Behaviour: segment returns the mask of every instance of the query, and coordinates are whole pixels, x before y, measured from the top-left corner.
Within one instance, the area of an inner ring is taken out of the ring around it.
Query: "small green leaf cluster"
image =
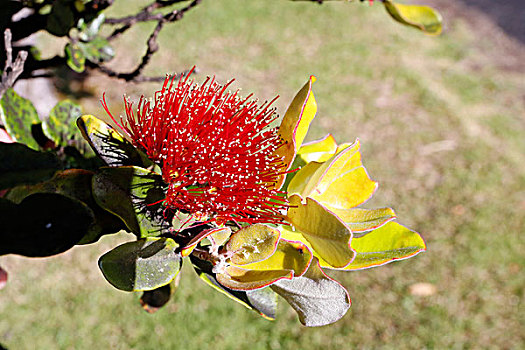
[[[73,245],[94,242],[103,234],[118,232],[122,226],[119,220],[96,204],[91,192],[91,180],[96,169],[103,164],[94,154],[89,145],[82,137],[76,126],[76,120],[82,113],[81,108],[73,102],[66,100],[59,102],[50,112],[48,117],[40,119],[32,103],[19,95],[13,89],[8,89],[0,101],[0,114],[2,125],[0,129],[0,200],[2,208],[0,214],[4,227],[0,235],[1,242],[0,254],[17,254],[33,257],[42,257],[57,254],[70,249]]]
[[[111,60],[115,54],[107,39],[98,34],[99,30],[105,19],[104,14],[101,14],[87,24],[82,17],[78,22],[75,35],[70,36],[70,42],[65,45],[65,52],[67,65],[73,70],[79,73],[85,71],[86,60],[95,64],[99,64]]]

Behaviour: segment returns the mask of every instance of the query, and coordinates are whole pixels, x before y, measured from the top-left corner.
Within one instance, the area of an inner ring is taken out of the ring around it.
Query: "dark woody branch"
[[[128,81],[140,82],[147,81],[163,81],[166,77],[142,77],[141,75],[143,70],[149,62],[153,54],[158,51],[159,47],[157,40],[159,34],[165,24],[174,22],[183,18],[184,14],[202,2],[202,0],[193,0],[190,4],[178,10],[174,10],[166,14],[154,14],[157,24],[147,40],[147,49],[139,64],[133,71],[126,73],[120,73],[100,65],[95,65],[91,67],[99,70],[109,76]],[[124,27],[128,28],[135,23],[148,20],[150,13],[153,9],[168,6],[181,1],[182,0],[173,0],[171,1],[157,1],[145,8],[138,14],[131,19],[127,16],[122,23],[126,23]],[[110,39],[115,37],[115,32],[107,38]]]

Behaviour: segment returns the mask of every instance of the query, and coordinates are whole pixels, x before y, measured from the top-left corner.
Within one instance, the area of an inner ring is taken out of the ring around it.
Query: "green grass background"
[[[441,37],[430,37],[392,22],[379,4],[371,7],[356,3],[325,3],[322,7],[312,3],[253,0],[208,0],[186,15],[182,21],[167,26],[160,36],[161,49],[147,69],[147,74],[166,74],[198,65],[198,80],[213,74],[222,82],[233,78],[245,94],[253,92],[263,101],[281,95],[276,105],[281,116],[290,100],[311,74],[318,76],[314,89],[319,108],[309,134],[310,141],[332,132],[339,142],[361,139],[364,163],[372,177],[380,183],[379,191],[365,207],[391,206],[396,210],[401,222],[423,234],[429,250],[411,259],[370,270],[330,274],[348,288],[354,305],[345,317],[332,326],[311,329],[301,326],[291,308],[282,301],[276,321],[270,322],[215,292],[198,280],[189,265],[184,268],[180,288],[168,306],[150,316],[138,306],[139,295],[119,292],[106,283],[95,262],[100,255],[131,236],[125,234],[104,238],[96,245],[75,248],[65,254],[45,259],[28,259],[14,256],[0,257],[0,264],[11,273],[8,286],[0,291],[0,344],[9,349],[349,349],[454,349],[471,348],[516,349],[524,347],[524,254],[525,116],[523,72],[503,67],[493,49],[498,36],[483,36],[459,18],[448,18],[446,30]],[[95,75],[82,86],[94,95],[80,101],[88,113],[104,115],[97,101],[104,90],[114,114],[122,113],[122,93],[151,95],[159,84],[126,84]],[[112,66],[122,71],[131,70],[144,50],[144,44],[152,24],[138,25],[116,43],[118,55]],[[421,282],[434,284],[436,292],[429,296],[412,295],[409,287]],[[130,14],[141,1],[118,1],[112,14]]]

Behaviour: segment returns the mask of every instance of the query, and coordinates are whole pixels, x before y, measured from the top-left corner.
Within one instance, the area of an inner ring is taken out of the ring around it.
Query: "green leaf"
[[[94,216],[93,221],[83,238],[76,244],[83,244],[92,243],[98,240],[103,235],[119,232],[123,227],[122,221],[97,205],[92,195],[91,186],[93,176],[93,172],[81,169],[67,169],[69,170],[60,171],[55,174],[52,179],[32,185],[28,185],[18,186],[9,190],[4,197],[9,200],[19,204],[23,199],[32,194],[39,193],[57,193],[80,201],[86,205],[91,209]]]
[[[146,168],[154,165],[142,152],[137,149],[112,127],[96,117],[89,115],[85,115],[77,120],[77,125],[86,141],[90,144],[95,153],[106,163],[110,166],[130,166],[134,165]]]
[[[311,327],[328,325],[337,321],[345,315],[351,304],[347,291],[337,282],[326,276],[320,268],[316,259],[310,264],[310,267],[303,276],[294,278],[291,280],[280,280],[271,285],[270,288],[286,300],[298,314],[300,322],[304,325]]]
[[[68,43],[65,47],[66,62],[69,67],[76,72],[79,73],[83,72],[85,69],[85,64],[86,58],[84,52],[80,46],[76,43]]]
[[[49,116],[42,124],[42,128],[45,136],[54,141],[56,145],[65,146],[73,146],[83,153],[91,150],[91,149],[78,131],[76,120],[82,115],[81,107],[69,100],[63,100],[56,104],[50,112]]]
[[[353,262],[344,268],[344,270],[352,270],[361,269],[383,265],[399,259],[406,259],[416,255],[426,250],[426,244],[419,234],[395,222],[388,222],[388,223],[360,237],[352,239],[352,247],[356,252],[356,256]]]
[[[37,193],[27,197],[18,205],[3,199],[0,214],[0,222],[2,222],[2,230],[0,230],[0,255],[7,254],[18,254],[30,257],[43,257],[57,254],[66,251],[79,242],[88,231],[94,219],[92,211],[86,205],[79,201],[59,194],[51,193]]]
[[[140,238],[161,235],[169,230],[169,224],[164,217],[164,210],[160,202],[164,199],[164,183],[160,175],[143,168],[130,166],[124,167],[103,167],[93,178],[92,186],[94,198],[98,205],[122,219],[128,228]]]
[[[35,139],[32,137],[31,129],[34,124],[40,123],[36,110],[31,101],[20,96],[10,87],[5,93],[0,101],[0,116],[3,124],[6,130],[13,140],[17,142],[22,143],[33,149],[38,150],[39,146]]]
[[[0,143],[0,189],[5,189],[24,184],[33,184],[50,179],[56,171],[60,169],[60,165],[58,160],[54,154],[47,152],[41,152],[35,151],[22,144],[16,143]]]
[[[352,237],[352,232],[338,217],[329,211],[313,199],[307,198],[305,205],[301,202],[300,197],[294,195],[289,199],[290,205],[287,216],[288,220],[302,235],[311,245],[314,251],[332,266],[341,268],[349,264],[354,257],[355,253],[350,246],[350,241]]]
[[[99,260],[99,266],[104,276],[115,288],[126,291],[140,291],[153,290],[168,284],[175,278],[179,271],[181,266],[181,257],[175,251],[178,246],[171,238],[147,238],[136,241],[125,243],[115,248],[102,256]]]
[[[88,60],[94,63],[99,63],[103,62],[108,61],[114,57],[114,51],[107,40],[101,37],[94,37],[91,41],[84,43],[78,43],[79,46],[87,60]]]
[[[385,0],[384,5],[387,12],[397,21],[403,24],[419,29],[428,34],[439,35],[442,31],[442,15],[432,8],[427,6],[398,4],[389,0]]]
[[[241,291],[229,289],[217,282],[216,276],[212,271],[213,267],[211,263],[199,259],[192,255],[190,257],[196,272],[205,283],[229,298],[248,308],[256,311],[265,318],[271,320],[275,319],[278,301],[277,298],[277,294],[269,288],[263,288],[255,290]]]
[[[267,259],[269,257],[275,252],[279,240],[280,234],[277,229],[261,224],[254,224],[241,229],[231,235],[230,239],[226,245],[226,250],[232,253],[231,260],[233,264],[240,265],[248,264]]]
[[[50,33],[57,36],[64,36],[68,34],[70,29],[75,25],[74,14],[71,8],[72,1],[56,0],[53,2],[53,6],[50,13],[47,18],[46,30]]]

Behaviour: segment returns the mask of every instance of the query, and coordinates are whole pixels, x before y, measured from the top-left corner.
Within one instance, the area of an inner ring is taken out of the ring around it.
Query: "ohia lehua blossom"
[[[274,319],[278,295],[284,298],[297,312],[302,323],[308,326],[319,326],[332,323],[343,317],[350,306],[350,299],[344,287],[326,275],[324,269],[355,270],[377,266],[413,256],[427,248],[419,234],[397,223],[395,212],[391,208],[366,209],[361,207],[377,190],[377,183],[371,179],[362,163],[359,142],[337,144],[332,135],[307,143],[303,143],[310,124],[316,115],[317,107],[312,87],[316,79],[312,75],[297,93],[277,128],[278,117],[272,101],[261,103],[250,95],[242,98],[239,92],[228,90],[232,82],[222,85],[212,77],[197,85],[188,75],[179,79],[167,77],[162,87],[151,99],[141,98],[136,106],[125,98],[125,117],[113,117],[104,99],[102,104],[122,133],[93,116],[83,116],[78,123],[84,136],[108,165],[94,179],[94,196],[97,203],[123,220],[129,230],[137,235],[138,241],[123,244],[101,257],[99,265],[107,280],[117,288],[130,291],[151,291],[169,285],[178,274],[183,257],[188,257],[201,279],[224,294],[270,319]],[[134,260],[132,272],[125,262]]]

